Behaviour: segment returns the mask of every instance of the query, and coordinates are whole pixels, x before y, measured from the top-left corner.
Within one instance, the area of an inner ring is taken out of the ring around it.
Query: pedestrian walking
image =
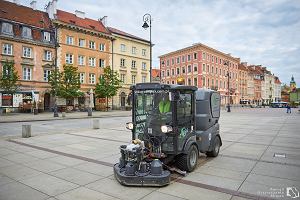
[[[287,104],[287,108],[286,106],[287,110],[287,113],[291,113],[291,108],[290,104]]]

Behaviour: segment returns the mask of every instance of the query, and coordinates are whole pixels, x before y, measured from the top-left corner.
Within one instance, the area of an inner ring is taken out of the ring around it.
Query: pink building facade
[[[177,84],[177,78],[182,77],[185,81],[185,85],[193,85],[199,88],[208,88],[219,91],[222,98],[221,102],[224,106],[229,100],[231,104],[238,104],[240,100],[240,93],[238,90],[238,66],[240,62],[240,58],[236,58],[200,43],[172,52],[159,56],[160,60],[161,78],[161,83],[172,84]],[[229,69],[229,86],[230,98],[228,98],[228,77],[227,75]],[[224,65],[227,61],[228,65]]]

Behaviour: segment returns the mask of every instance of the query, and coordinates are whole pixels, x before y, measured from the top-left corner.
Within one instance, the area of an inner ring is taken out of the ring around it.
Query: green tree
[[[104,74],[99,77],[99,81],[96,85],[95,92],[96,97],[101,98],[106,98],[106,108],[108,111],[108,99],[116,95],[118,90],[121,86],[121,81],[117,72],[114,71],[108,66],[104,68]]]
[[[53,71],[54,72],[50,74],[48,78],[48,81],[51,86],[51,90],[54,95],[68,99],[69,98],[73,98],[81,96],[83,96],[83,92],[80,91],[80,79],[77,67],[70,65],[64,65],[63,67],[63,71],[60,73],[57,69]]]
[[[3,62],[3,68],[2,75],[0,78],[0,88],[5,92],[11,94],[15,93],[19,88],[19,84],[17,84],[17,82],[19,79],[19,77],[16,70],[14,66],[14,63],[15,62],[6,60],[6,61]]]

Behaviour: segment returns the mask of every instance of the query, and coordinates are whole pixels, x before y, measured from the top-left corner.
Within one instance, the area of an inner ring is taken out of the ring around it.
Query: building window
[[[167,71],[167,77],[171,76],[170,75],[170,71],[168,69]]]
[[[44,53],[44,60],[51,61],[52,59],[52,52],[47,50],[45,50]]]
[[[185,67],[182,67],[182,74],[185,74]]]
[[[122,83],[125,83],[125,74],[121,74],[120,77]]]
[[[2,32],[4,34],[13,35],[13,25],[12,24],[3,22],[2,25],[1,33]]]
[[[49,42],[50,42],[51,38],[51,36],[49,32],[44,32],[43,35],[43,40]]]
[[[188,65],[188,73],[191,73],[191,65]]]
[[[182,56],[182,62],[185,62],[185,56]]]
[[[212,66],[211,69],[211,73],[214,73],[214,66]]]
[[[162,77],[165,77],[165,71],[162,71],[161,74]]]
[[[121,67],[125,67],[125,59],[121,58],[120,61],[120,65]]]
[[[192,85],[191,80],[192,79],[188,78],[188,84],[189,86]]]
[[[205,86],[205,81],[206,81],[204,76],[203,78],[202,76],[202,84],[204,88]]]
[[[85,83],[85,73],[81,73],[79,74],[80,76],[80,83],[83,84]]]
[[[120,47],[121,52],[125,52],[126,51],[126,47],[125,44],[121,44]]]
[[[146,70],[146,63],[144,62],[142,62],[142,69],[145,70]]]
[[[132,84],[135,84],[136,82],[136,75],[132,75]]]
[[[132,60],[132,68],[136,68],[136,61],[134,60]]]
[[[211,62],[214,62],[214,56],[212,54],[211,58]]]
[[[188,61],[191,61],[191,55],[188,55],[187,58]]]
[[[146,81],[146,76],[142,76],[142,83],[145,83]]]
[[[170,62],[169,64],[169,60],[167,60],[167,66],[169,66]]]
[[[175,84],[175,81],[172,81],[172,84]]]
[[[218,68],[216,66],[216,74],[218,74]]]
[[[30,58],[32,58],[32,48],[28,47],[23,47],[23,57]]]
[[[204,71],[206,71],[206,67],[204,63],[203,66],[202,71],[206,72]]]
[[[136,47],[132,47],[132,54],[136,54],[137,52],[137,51]]]
[[[175,69],[177,70],[177,75],[181,74],[180,73],[180,68]]]
[[[198,86],[198,79],[196,78],[194,78],[194,86]]]
[[[105,44],[101,43],[100,42],[99,49],[101,51],[105,51]]]
[[[73,64],[73,54],[66,54],[66,63],[69,64]]]
[[[79,55],[78,58],[78,65],[84,66],[85,64],[85,57],[81,55]]]
[[[173,69],[170,71],[172,72],[172,76],[176,75],[175,74],[175,70]]]
[[[99,67],[104,68],[105,66],[105,60],[103,59],[99,59]]]
[[[44,70],[44,81],[47,82],[48,82],[49,75],[51,74],[51,70]]]
[[[23,80],[31,80],[32,76],[31,78],[31,68],[29,67],[23,67]]]
[[[211,66],[207,65],[207,70],[208,74],[210,71],[210,67]]]
[[[89,57],[89,66],[94,67],[96,66],[96,58],[94,57]]]
[[[74,43],[74,38],[71,36],[67,36],[66,41],[67,44],[69,45],[73,45]]]
[[[91,73],[89,75],[89,83],[91,84],[95,84],[96,81],[95,78],[96,80],[95,76],[96,78],[95,74]]]
[[[174,58],[172,58],[172,65],[176,64],[175,63]]]
[[[28,27],[22,27],[22,37],[31,39],[32,37],[32,33],[30,28]]]
[[[95,42],[93,41],[89,41],[89,48],[94,49],[95,49]]]
[[[146,56],[146,49],[142,49],[142,56]]]
[[[12,55],[13,53],[12,44],[3,44],[2,49],[2,53],[6,55]]]
[[[194,72],[197,72],[198,70],[198,65],[196,64],[194,64]]]
[[[180,62],[180,57],[177,57],[177,64],[181,63]]]
[[[85,44],[85,39],[80,39],[80,37],[78,43],[79,47],[85,47],[86,43]]]
[[[194,59],[197,59],[198,58],[198,54],[196,53],[192,54],[194,55]]]
[[[206,53],[204,51],[202,54],[203,60],[207,59],[206,58]]]

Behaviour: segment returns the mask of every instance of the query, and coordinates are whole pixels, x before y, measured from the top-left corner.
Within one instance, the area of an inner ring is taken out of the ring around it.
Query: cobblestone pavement
[[[261,198],[286,199],[293,199],[285,193],[294,187],[289,195],[295,195],[296,189],[300,190],[300,115],[294,110],[292,114],[286,114],[284,109],[271,109],[267,108],[255,109],[234,108],[230,114],[222,111],[220,121],[223,144],[220,154],[217,158],[209,159],[201,154],[197,169],[185,177],[178,177],[168,186],[160,188],[146,187],[126,187],[119,184],[113,177],[112,165],[118,161],[119,155],[119,145],[128,143],[131,138],[131,133],[125,129],[124,123],[130,121],[130,117],[120,117],[112,116],[105,118],[100,118],[100,129],[92,129],[92,119],[74,119],[55,121],[41,121],[31,122],[33,129],[33,137],[25,139],[20,137],[21,123],[0,123],[0,199],[7,200],[38,200],[42,199],[55,200],[68,200],[125,199],[204,199],[257,199]]]

